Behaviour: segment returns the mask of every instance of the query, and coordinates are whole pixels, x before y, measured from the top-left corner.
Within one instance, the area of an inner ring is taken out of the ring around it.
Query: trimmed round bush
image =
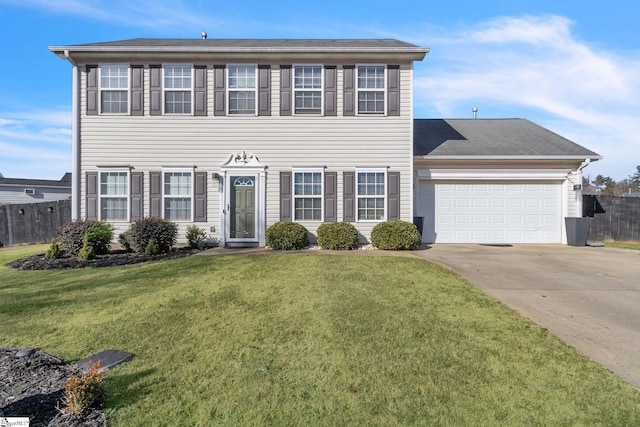
[[[272,225],[265,231],[266,245],[275,250],[295,250],[307,248],[309,245],[308,231],[303,225],[293,222],[283,221],[285,222],[278,222]]]
[[[324,249],[337,250],[351,250],[359,248],[360,244],[357,230],[353,224],[346,222],[334,222],[330,223],[324,223],[319,226],[317,230],[317,237],[318,245]]]
[[[176,224],[168,220],[157,217],[145,217],[137,220],[131,224],[127,232],[129,244],[136,252],[145,253],[150,241],[153,239],[155,245],[157,245],[159,252],[169,252],[176,242],[178,229]]]
[[[79,219],[65,224],[58,229],[56,239],[62,246],[65,251],[72,255],[77,255],[83,246],[85,234],[89,231],[88,242],[94,249],[98,253],[106,253],[113,238],[113,232],[110,224],[100,221]]]
[[[372,245],[380,249],[387,250],[412,250],[418,248],[421,243],[421,236],[414,224],[405,221],[397,220],[389,220],[391,221],[381,222],[374,227],[371,234],[371,241]]]

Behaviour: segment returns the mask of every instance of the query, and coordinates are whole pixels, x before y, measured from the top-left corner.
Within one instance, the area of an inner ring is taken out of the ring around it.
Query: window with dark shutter
[[[388,172],[387,175],[388,182],[387,185],[387,202],[388,206],[387,215],[387,220],[400,219],[400,172]]]
[[[345,65],[343,68],[344,77],[343,75],[343,116],[354,116],[356,111],[355,106],[355,66],[349,65]]]
[[[258,116],[271,116],[271,71],[269,65],[258,65]]]
[[[143,94],[143,65],[131,65],[131,115],[138,116],[144,115]]]
[[[325,182],[324,191],[324,202],[325,206],[324,215],[324,222],[337,222],[337,172],[325,172],[324,175]]]
[[[343,221],[348,222],[356,222],[355,205],[356,201],[355,180],[355,172],[343,172]]]
[[[141,172],[131,172],[131,185],[130,189],[131,205],[131,216],[130,220],[134,221],[143,217],[143,180],[144,174]]]
[[[325,66],[324,85],[324,116],[337,116],[337,85],[336,66]]]
[[[162,178],[162,172],[150,172],[149,175],[150,182],[149,189],[150,213],[150,217],[162,217],[162,186],[161,182]]]
[[[162,70],[161,65],[150,65],[150,115],[162,115]]]
[[[388,100],[387,105],[387,114],[390,116],[400,116],[400,69],[398,65],[389,65],[387,68],[387,96]]]
[[[194,116],[207,116],[207,70],[206,66],[195,66],[194,69],[195,78],[194,85],[194,98],[195,102],[194,109]]]
[[[225,65],[214,65],[214,116],[222,116],[226,115],[226,102],[225,100],[226,96],[225,73]]]
[[[194,222],[206,222],[207,220],[207,172],[195,172],[194,201]]]
[[[91,219],[98,220],[98,176],[97,172],[86,172],[86,219]]]

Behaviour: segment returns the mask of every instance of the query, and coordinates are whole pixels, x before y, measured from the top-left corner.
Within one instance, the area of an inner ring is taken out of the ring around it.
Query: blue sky
[[[640,2],[615,0],[604,2],[568,0],[426,1],[326,1],[322,2],[274,1],[85,0],[0,0],[0,45],[4,62],[0,69],[0,171],[5,177],[58,179],[71,168],[71,65],[49,52],[47,47],[145,37],[172,38],[198,38],[202,30],[212,38],[396,38],[432,49],[423,62],[415,64],[415,118],[472,118],[471,108],[479,107],[478,118],[527,118],[605,156],[584,171],[593,178],[599,173],[620,180],[634,173],[640,159],[640,31],[636,21],[640,13]]]

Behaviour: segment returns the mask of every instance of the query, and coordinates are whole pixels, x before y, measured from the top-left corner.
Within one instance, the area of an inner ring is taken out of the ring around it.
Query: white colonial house
[[[579,215],[581,166],[600,156],[574,144],[557,136],[527,149],[530,130],[551,133],[527,121],[516,121],[507,128],[494,121],[468,121],[458,135],[470,134],[468,138],[451,137],[456,127],[442,129],[413,118],[413,63],[424,58],[429,49],[396,40],[203,39],[144,39],[50,47],[53,52],[73,65],[73,218],[93,218],[111,222],[120,232],[142,216],[160,216],[179,223],[181,237],[190,223],[206,229],[222,246],[264,246],[266,227],[283,220],[300,222],[313,234],[322,222],[346,221],[355,224],[365,242],[376,223],[394,218],[410,221],[424,216],[424,242],[491,241],[565,242],[562,217]],[[519,236],[509,228],[500,235],[498,217],[515,229],[514,215],[520,215],[522,230]],[[550,209],[538,214],[537,224],[529,216],[535,201]],[[481,205],[479,193],[485,195],[484,221],[473,211]],[[470,148],[474,139],[485,148],[477,154]],[[494,228],[480,230],[482,221],[492,223]],[[513,152],[508,150],[510,142],[521,148]],[[520,194],[519,201],[512,201],[511,192]],[[485,133],[493,128],[496,141]],[[502,213],[494,195],[505,205]],[[509,210],[520,202],[522,210]],[[457,152],[458,144],[470,147]]]

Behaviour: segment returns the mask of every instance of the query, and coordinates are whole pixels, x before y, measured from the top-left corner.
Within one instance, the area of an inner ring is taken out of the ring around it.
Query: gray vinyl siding
[[[212,176],[231,155],[243,151],[254,154],[266,168],[267,226],[280,220],[280,172],[290,172],[294,168],[310,168],[325,167],[325,172],[337,172],[337,220],[343,219],[343,172],[383,168],[400,173],[401,187],[401,220],[412,221],[412,73],[410,64],[402,64],[400,70],[401,95],[400,116],[343,116],[343,70],[339,63],[336,72],[337,91],[336,98],[337,116],[280,116],[280,64],[271,64],[271,116],[217,116],[218,111],[214,64],[208,65],[207,72],[206,116],[152,115],[150,110],[151,96],[149,63],[144,65],[144,84],[145,116],[90,116],[86,114],[86,98],[82,95],[80,105],[81,116],[80,137],[82,148],[81,196],[84,200],[86,172],[96,172],[100,166],[115,165],[129,165],[137,171],[144,171],[144,215],[150,215],[150,172],[159,172],[163,167],[180,166],[195,166],[199,172],[207,172],[206,190],[207,222],[197,223],[215,238],[220,236],[220,182]],[[357,227],[367,239],[376,222],[358,222]],[[320,222],[303,222],[313,234]],[[80,94],[85,94],[86,79],[83,75]],[[187,224],[180,224],[179,237],[183,237]],[[80,217],[86,217],[86,204],[82,203]]]

